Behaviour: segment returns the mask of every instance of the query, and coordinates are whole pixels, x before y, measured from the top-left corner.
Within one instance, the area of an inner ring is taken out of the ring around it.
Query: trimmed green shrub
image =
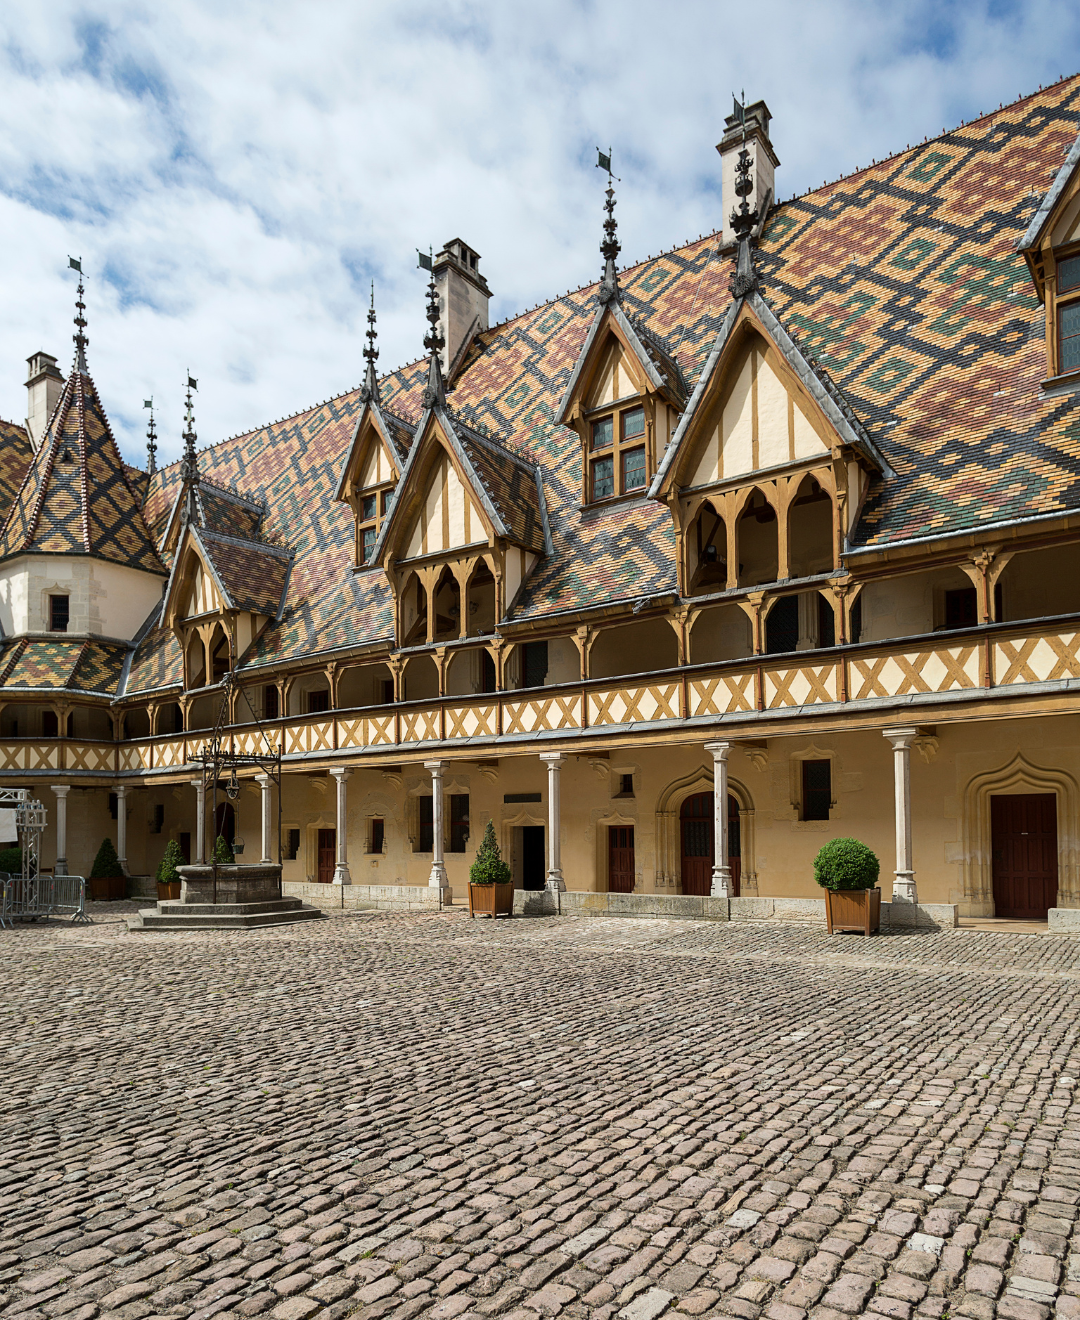
[[[156,882],[164,884],[173,884],[181,882],[181,878],[176,868],[185,862],[179,843],[175,840],[170,840],[166,848],[165,853],[156,871]]]
[[[852,838],[837,838],[828,842],[821,848],[814,861],[814,878],[821,887],[834,891],[853,891],[874,888],[878,880],[880,869],[879,859],[866,844]]]
[[[0,871],[16,876],[21,875],[22,865],[22,855],[20,847],[14,846],[0,849]]]
[[[489,820],[474,862],[470,868],[470,881],[474,884],[482,885],[511,883],[512,878],[510,867],[503,861],[496,838],[493,823]]]
[[[110,837],[106,837],[103,841],[94,860],[90,873],[90,879],[111,878],[118,878],[123,876],[123,871],[114,845]]]
[[[234,855],[229,845],[223,837],[219,835],[216,839],[214,853],[214,861],[220,864],[234,864],[235,860]]]

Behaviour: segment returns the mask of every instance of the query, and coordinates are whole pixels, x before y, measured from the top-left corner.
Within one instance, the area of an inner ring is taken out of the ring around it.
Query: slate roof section
[[[873,480],[852,544],[875,549],[912,536],[943,535],[1080,507],[1080,396],[1040,397],[1045,370],[1044,316],[1017,246],[1080,129],[1080,76],[1074,76],[986,117],[776,208],[765,225],[756,258],[768,306],[818,373],[843,395],[855,420],[897,475]],[[514,619],[534,618],[675,591],[674,542],[668,511],[645,499],[580,510],[580,448],[573,433],[553,421],[596,313],[595,284],[531,310],[476,337],[450,395],[451,413],[500,436],[502,447],[535,466],[541,476],[552,542],[515,603]],[[388,585],[378,572],[352,573],[352,512],[333,498],[361,405],[356,389],[285,420],[219,444],[200,454],[200,468],[210,479],[256,493],[268,503],[261,530],[296,547],[283,616],[263,632],[246,664],[275,663],[391,639],[393,619]],[[695,386],[732,302],[728,286],[733,262],[716,254],[716,234],[619,272],[623,311],[668,346],[689,386]],[[414,425],[421,419],[426,360],[385,376],[379,388],[384,407]],[[129,691],[177,680],[180,659],[151,633],[133,663]],[[154,474],[145,511],[151,523],[169,509],[179,482],[178,464]]]
[[[166,571],[144,523],[139,500],[132,488],[90,375],[74,370],[68,376],[42,445],[29,467],[0,532],[0,560],[24,553],[83,554],[164,576]]]

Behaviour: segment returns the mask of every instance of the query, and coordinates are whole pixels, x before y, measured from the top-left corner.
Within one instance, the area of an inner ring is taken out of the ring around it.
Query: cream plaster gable
[[[583,404],[586,411],[597,409],[642,392],[641,370],[618,338],[613,333],[609,338],[593,374],[592,380],[583,397]]]
[[[187,592],[181,617],[186,619],[201,615],[220,612],[225,609],[225,604],[217,587],[206,567],[196,552],[190,551],[194,561],[194,573]]]
[[[489,540],[487,528],[478,506],[446,451],[441,451],[429,469],[419,510],[414,516],[403,539],[401,557],[406,559],[451,550]]]
[[[788,387],[775,369],[765,341],[758,335],[752,335],[730,368],[699,439],[685,484],[691,488],[709,485],[763,469],[830,454],[811,418],[809,406],[800,393]]]
[[[357,474],[356,485],[359,490],[366,490],[387,483],[397,481],[397,470],[382,438],[372,427],[367,436]]]

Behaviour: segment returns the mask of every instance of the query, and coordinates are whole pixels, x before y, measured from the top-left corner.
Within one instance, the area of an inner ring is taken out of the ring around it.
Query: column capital
[[[50,785],[49,788],[59,799],[65,799],[71,790],[72,785]]]
[[[562,753],[541,753],[539,755],[541,760],[550,767],[553,766],[561,766],[568,758],[566,754]]]
[[[899,726],[882,730],[883,737],[890,741],[895,750],[909,747],[915,738],[919,736],[919,730],[917,726]]]
[[[274,782],[272,777],[268,774],[259,774],[254,777],[256,782],[264,789],[269,788]]]
[[[336,779],[339,783],[343,782],[352,775],[352,768],[332,768],[330,771],[331,776]]]
[[[704,744],[704,750],[712,754],[714,761],[726,761],[735,743],[724,740],[722,741],[712,741]]]
[[[445,770],[448,762],[444,760],[425,760],[422,765],[434,775],[441,775]]]
[[[112,790],[120,800],[125,799],[129,792],[132,791],[132,786],[127,784],[115,784]]]

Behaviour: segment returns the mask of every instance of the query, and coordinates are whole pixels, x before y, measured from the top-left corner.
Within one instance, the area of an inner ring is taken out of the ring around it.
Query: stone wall
[[[349,910],[373,910],[436,911],[440,909],[439,890],[425,886],[395,885],[339,885],[283,881],[282,886],[283,897],[301,899],[309,905],[324,911]]]

